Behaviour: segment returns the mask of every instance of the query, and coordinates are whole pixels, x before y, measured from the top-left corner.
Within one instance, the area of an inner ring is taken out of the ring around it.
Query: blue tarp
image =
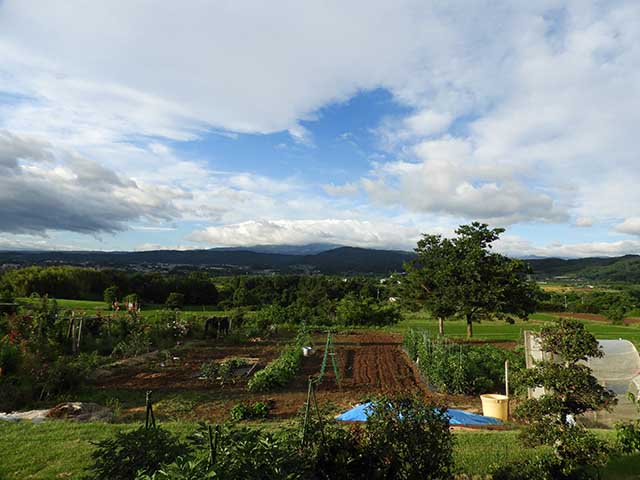
[[[452,425],[500,425],[503,423],[500,420],[490,417],[475,414],[461,410],[455,409],[447,409],[446,414],[450,419],[449,423]],[[353,421],[362,422],[366,421],[371,411],[371,402],[360,404],[336,417],[337,420],[342,421]]]

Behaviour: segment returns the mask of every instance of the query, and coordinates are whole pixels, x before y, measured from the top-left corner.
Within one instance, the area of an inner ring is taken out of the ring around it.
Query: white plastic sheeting
[[[591,369],[598,382],[615,393],[618,401],[612,412],[592,412],[584,416],[594,423],[605,426],[614,425],[616,421],[631,418],[637,418],[638,414],[635,406],[628,398],[628,391],[637,396],[640,394],[640,356],[634,344],[627,340],[620,339],[616,340],[597,340],[604,354],[602,358],[590,358],[585,362]],[[544,360],[553,361],[555,356],[541,350],[538,336],[526,330],[524,337],[526,361],[527,368],[533,368],[536,362]],[[529,389],[529,397],[538,398],[544,394],[544,388]]]

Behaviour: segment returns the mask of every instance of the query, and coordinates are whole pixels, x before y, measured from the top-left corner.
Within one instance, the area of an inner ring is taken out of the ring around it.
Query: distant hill
[[[212,249],[210,250],[225,251],[249,251],[259,253],[271,253],[289,255],[312,255],[341,247],[343,245],[324,243],[311,243],[313,244],[299,245],[259,245],[244,247],[224,247]]]
[[[601,258],[597,257],[565,260],[556,258],[536,259],[526,260],[532,267],[535,275],[542,278],[549,278],[562,276],[602,282],[623,282],[640,283],[640,255],[627,255],[620,257],[611,257]]]
[[[110,252],[94,251],[70,252],[48,251],[8,251],[0,252],[0,264],[37,265],[64,264],[122,268],[136,266],[159,266],[232,267],[253,271],[273,270],[281,272],[310,271],[335,274],[344,273],[367,273],[382,274],[402,270],[404,262],[413,255],[407,252],[346,247],[340,247],[326,250],[327,245],[315,245],[297,247],[283,246],[281,250],[296,253],[271,253],[267,251],[278,251],[277,247],[248,247],[257,251],[247,249],[225,248],[202,250],[161,250],[138,252]],[[304,254],[305,250],[320,253]]]
[[[279,245],[258,246],[243,248],[218,248],[202,250],[162,250],[139,252],[118,252],[86,251],[76,252],[42,251],[0,251],[0,264],[37,265],[64,264],[122,268],[143,266],[147,268],[162,266],[184,266],[196,268],[208,267],[225,268],[230,272],[237,271],[316,272],[330,274],[385,274],[403,269],[403,263],[414,257],[412,252],[337,246],[326,244],[311,244],[301,246]],[[640,255],[628,255],[621,257],[572,259],[546,258],[533,258],[525,260],[532,266],[536,278],[543,279],[562,277],[604,282],[625,282],[640,283]]]

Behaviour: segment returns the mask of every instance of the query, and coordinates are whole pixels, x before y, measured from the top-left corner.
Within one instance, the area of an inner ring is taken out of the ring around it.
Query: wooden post
[[[84,317],[81,317],[79,323],[78,331],[77,342],[76,352],[79,352],[80,350],[81,339],[83,323]]]

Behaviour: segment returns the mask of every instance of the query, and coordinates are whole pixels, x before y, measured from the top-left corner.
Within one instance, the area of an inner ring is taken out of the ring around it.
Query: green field
[[[509,341],[521,341],[524,330],[537,331],[546,323],[558,317],[545,313],[536,313],[527,321],[516,321],[513,325],[501,320],[474,323],[474,338],[478,340]],[[590,321],[584,321],[588,330],[599,339],[626,339],[640,347],[640,323],[628,325],[612,325],[606,322]],[[404,318],[398,325],[387,328],[387,330],[403,333],[410,328],[427,331],[437,335],[437,321],[432,319],[427,312],[405,313]],[[100,301],[57,299],[58,305],[64,309],[92,311],[107,311],[107,305]],[[450,337],[459,338],[466,338],[466,323],[461,320],[446,320],[445,325],[445,334]],[[184,306],[183,311],[196,313],[197,312],[207,315],[225,315],[224,311],[215,306]],[[141,313],[144,318],[145,312],[155,312],[163,309],[164,305],[144,304]],[[37,300],[26,298],[18,298],[17,302],[21,304],[35,304]]]
[[[517,321],[513,324],[509,324],[502,320],[486,321],[479,323],[474,323],[474,339],[479,340],[508,341],[521,341],[523,337],[523,330],[537,331],[546,323],[552,321],[558,317],[544,313],[533,314],[528,321]],[[592,321],[584,321],[587,329],[599,339],[626,339],[640,347],[640,324],[622,325],[612,325],[604,322]],[[437,321],[424,312],[405,314],[405,319],[389,329],[393,331],[403,332],[411,328],[418,330],[425,330],[436,336],[438,331]],[[461,320],[449,320],[444,322],[445,336],[457,338],[466,338],[466,322]]]
[[[91,443],[104,439],[120,429],[131,429],[136,427],[130,424],[111,424],[97,423],[85,424],[61,421],[54,421],[37,424],[29,423],[0,423],[0,479],[36,479],[79,478],[90,461],[89,455],[93,448]],[[456,433],[456,444],[454,454],[455,461],[458,471],[470,474],[487,474],[496,466],[512,460],[522,459],[536,454],[536,450],[524,449],[517,440],[517,431],[473,431]],[[628,479],[639,478],[632,473],[640,471],[640,455],[613,459],[601,478],[606,479]],[[190,423],[165,423],[164,427],[181,435],[186,435],[195,429],[197,425]],[[599,431],[598,434],[613,442],[614,436],[612,431]]]
[[[75,311],[83,310],[87,312],[94,312],[99,311],[103,312],[108,311],[108,305],[102,301],[83,300],[61,299],[56,299],[58,306],[62,309],[77,310]],[[211,305],[194,305],[192,306],[186,306],[181,310],[186,312],[214,313],[219,314],[222,312],[217,306]],[[165,309],[165,305],[151,304],[142,304],[141,314],[144,316],[145,312],[153,312]],[[22,297],[16,299],[16,302],[24,306],[29,305],[37,305],[39,300],[35,299]]]

